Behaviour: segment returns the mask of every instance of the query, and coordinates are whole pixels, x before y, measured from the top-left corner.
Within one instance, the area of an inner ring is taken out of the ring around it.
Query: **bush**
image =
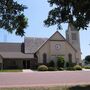
[[[69,67],[69,62],[66,62],[66,67]]]
[[[60,71],[63,71],[65,69],[61,67],[57,69]]]
[[[56,71],[56,68],[54,67],[48,67],[48,71]]]
[[[76,66],[77,64],[76,63],[72,63],[72,67]]]
[[[85,62],[86,64],[90,64],[90,55],[89,55],[85,57]]]
[[[55,65],[54,61],[52,59],[48,64],[49,67],[54,67]]]
[[[66,67],[73,67],[77,64],[76,63],[72,63],[66,62]]]
[[[48,71],[48,67],[45,65],[42,65],[38,66],[38,71]]]
[[[76,70],[82,70],[82,67],[79,65],[75,65],[74,68]]]
[[[73,71],[75,70],[74,67],[67,67],[66,70]]]
[[[84,66],[85,69],[90,69],[90,66]]]
[[[58,68],[61,67],[63,68],[64,67],[64,63],[65,63],[64,57],[60,56],[58,57],[57,58],[57,66]]]

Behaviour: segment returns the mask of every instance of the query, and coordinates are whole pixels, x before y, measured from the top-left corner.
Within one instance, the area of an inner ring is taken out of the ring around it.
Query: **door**
[[[30,69],[30,60],[27,60],[27,69]]]
[[[30,60],[23,60],[23,68],[26,69],[30,69]]]

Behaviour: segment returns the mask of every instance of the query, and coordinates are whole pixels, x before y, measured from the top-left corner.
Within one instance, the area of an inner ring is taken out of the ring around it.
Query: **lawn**
[[[15,88],[0,88],[0,90],[90,90],[90,85],[80,85],[82,86],[78,85],[80,86],[61,86],[47,87],[29,87]]]
[[[0,70],[0,72],[22,72],[22,70],[17,69],[15,70]]]

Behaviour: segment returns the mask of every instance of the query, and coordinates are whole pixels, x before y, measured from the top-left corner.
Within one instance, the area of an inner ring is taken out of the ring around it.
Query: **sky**
[[[15,0],[18,2],[27,6],[29,8],[25,10],[24,13],[28,19],[28,26],[25,30],[25,36],[23,37],[17,36],[13,33],[14,34],[11,34],[2,29],[0,29],[0,42],[22,42],[24,41],[24,37],[47,37],[49,38],[56,30],[57,32],[57,28],[56,26],[52,26],[48,28],[46,27],[45,26],[43,22],[47,17],[48,15],[48,11],[52,9],[47,1],[48,0],[38,0],[36,3],[36,0]],[[82,55],[82,59],[84,59],[85,56],[90,55],[90,36],[89,38],[90,32],[90,28],[89,26],[88,30],[80,30],[80,43]],[[63,30],[59,30],[59,31],[65,38],[65,31],[66,31],[68,26],[66,25],[68,24],[62,24],[62,26]]]

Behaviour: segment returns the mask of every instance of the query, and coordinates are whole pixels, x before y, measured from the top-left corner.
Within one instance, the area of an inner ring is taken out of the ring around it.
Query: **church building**
[[[49,38],[44,38],[30,37],[26,37],[24,38],[24,42],[22,43],[0,43],[0,69],[25,69],[34,68],[36,65],[41,64],[46,64],[52,60],[53,60],[55,63],[58,56],[63,56],[65,60],[65,62],[69,62],[70,64],[70,62],[78,64],[81,63],[81,53],[80,46],[79,31],[77,31],[70,23],[66,32],[66,38],[65,38],[61,35],[59,31],[57,31]]]

